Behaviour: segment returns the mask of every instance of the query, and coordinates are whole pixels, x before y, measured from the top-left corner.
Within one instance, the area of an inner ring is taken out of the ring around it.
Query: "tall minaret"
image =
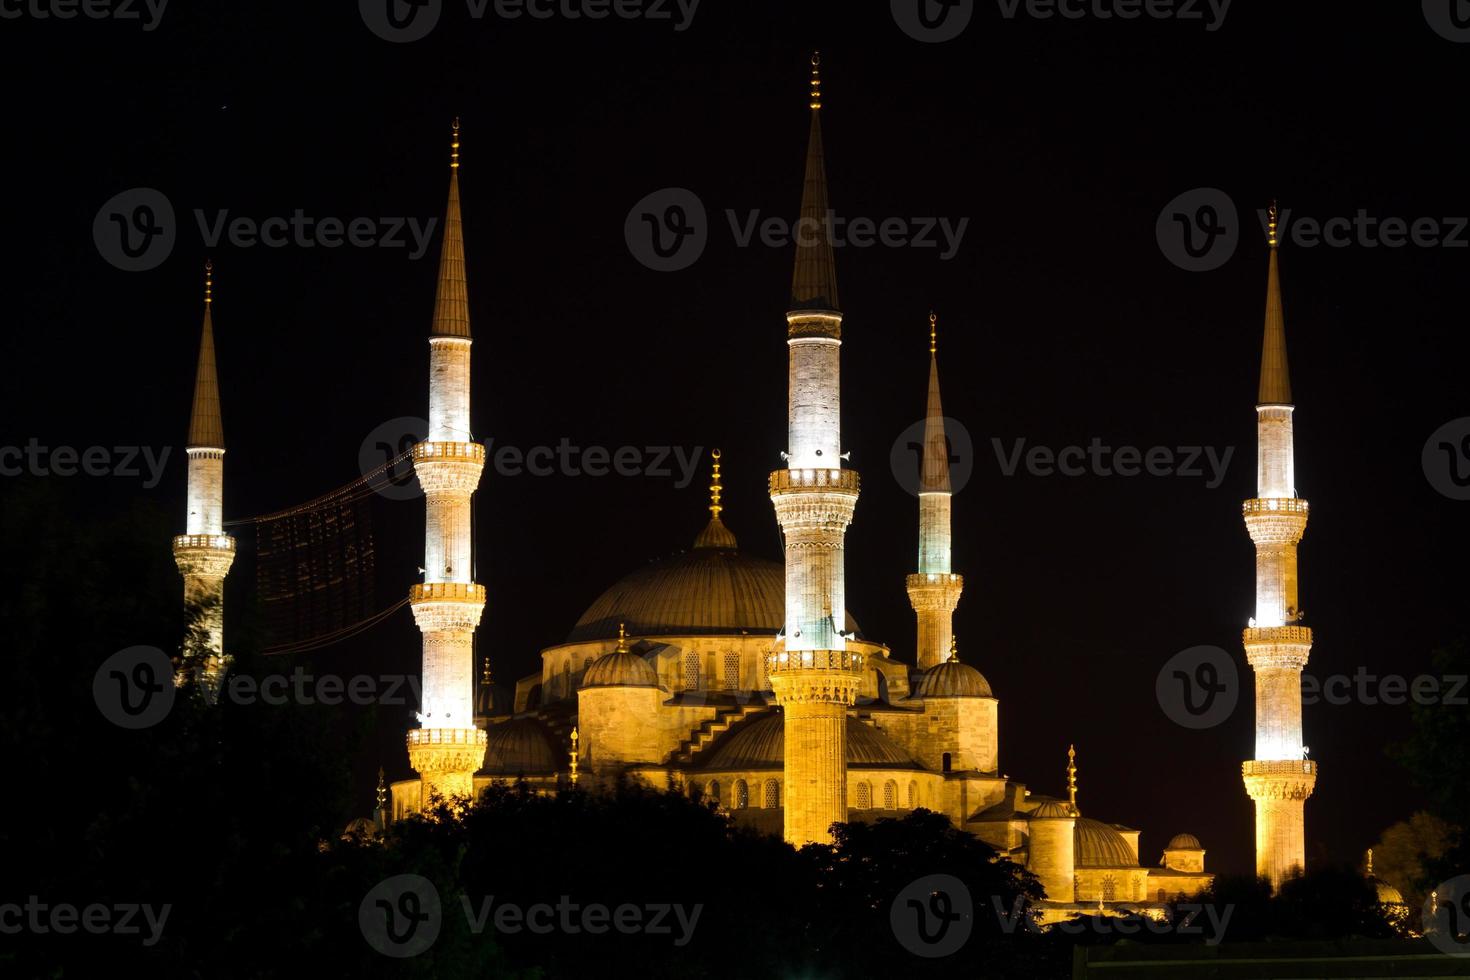
[[[223,648],[223,583],[235,556],[235,538],[223,533],[223,458],[225,454],[212,324],[212,263],[206,262],[202,329],[186,452],[188,459],[186,533],[173,539],[173,552],[184,581],[185,602],[200,609],[200,620],[196,625],[202,633],[186,645],[183,663],[175,679],[179,685],[195,679],[211,702],[217,694],[229,662]]]
[[[1256,549],[1256,615],[1242,637],[1248,660],[1255,674],[1256,728],[1255,759],[1242,764],[1246,790],[1255,803],[1257,874],[1268,877],[1274,889],[1295,869],[1304,867],[1304,801],[1313,791],[1317,773],[1316,762],[1308,761],[1302,741],[1301,677],[1312,643],[1312,631],[1303,625],[1298,598],[1297,547],[1308,520],[1308,503],[1295,495],[1293,451],[1293,417],[1278,274],[1277,210],[1273,201],[1268,220],[1269,263],[1264,335],[1258,403],[1258,498],[1243,502],[1244,519]]]
[[[963,577],[951,572],[951,491],[948,444],[945,437],[937,361],[937,328],[935,315],[931,312],[929,320],[929,382],[919,489],[919,549],[917,573],[906,577],[907,591],[917,618],[917,667],[924,670],[942,663],[950,649],[953,635],[952,617],[963,588]]]
[[[453,123],[449,189],[430,347],[429,429],[427,440],[413,447],[414,468],[426,499],[425,582],[412,586],[409,598],[423,639],[421,726],[408,732],[407,743],[411,766],[422,776],[422,802],[432,795],[473,795],[473,774],[483,763],[487,735],[474,724],[474,665],[473,636],[485,605],[485,588],[474,583],[471,555],[471,500],[484,468],[484,446],[473,441],[470,419],[470,333],[458,181],[459,121]]]
[[[809,140],[788,329],[789,367],[787,468],[772,472],[768,485],[784,538],[785,586],[784,649],[772,655],[768,666],[772,690],[784,713],[785,840],[793,844],[830,840],[830,824],[846,821],[846,714],[860,687],[862,657],[845,647],[844,538],[860,491],[856,471],[841,468],[839,359],[842,316],[838,307],[820,126],[819,56],[812,55]]]

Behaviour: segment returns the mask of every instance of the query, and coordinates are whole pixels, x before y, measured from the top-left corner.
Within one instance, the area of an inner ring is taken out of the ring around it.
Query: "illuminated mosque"
[[[720,456],[714,453],[707,520],[690,513],[690,549],[627,575],[594,599],[563,641],[541,650],[541,669],[515,683],[513,698],[496,697],[487,665],[477,679],[472,638],[488,597],[472,577],[471,502],[486,459],[470,417],[471,335],[459,193],[459,130],[456,122],[430,346],[429,433],[411,452],[427,510],[424,574],[409,596],[423,638],[420,724],[406,733],[408,761],[419,777],[392,783],[391,820],[420,810],[432,794],[470,795],[497,781],[597,790],[623,778],[703,797],[739,822],[799,844],[830,840],[832,823],[900,816],[919,807],[937,811],[1038,875],[1046,891],[1042,921],[1058,921],[1077,911],[1162,915],[1162,904],[1209,886],[1201,841],[1184,832],[1171,838],[1158,861],[1143,862],[1138,830],[1080,813],[1074,752],[1068,751],[1065,795],[1044,795],[1001,772],[997,734],[999,698],[981,671],[960,659],[951,624],[965,581],[951,566],[951,490],[934,317],[930,316],[927,401],[918,502],[917,563],[904,585],[918,621],[912,662],[862,633],[845,606],[844,540],[861,488],[841,446],[839,367],[843,325],[832,245],[825,234],[799,237],[786,328],[788,352],[788,442],[767,484],[785,545],[782,563],[744,553],[722,515]],[[1308,513],[1293,484],[1290,398],[1273,219],[1260,395],[1260,498],[1245,502],[1245,519],[1257,548],[1257,613],[1244,637],[1257,688],[1257,758],[1244,764],[1245,787],[1257,804],[1257,866],[1276,883],[1304,861],[1303,805],[1317,774],[1301,747],[1300,676],[1311,640],[1296,602],[1296,550]],[[189,597],[218,596],[235,548],[221,521],[223,440],[207,297],[189,443],[188,520],[174,547]],[[820,119],[821,87],[817,58],[813,58],[801,220],[819,230],[829,207]],[[207,626],[202,675],[216,680],[225,668],[223,618],[216,603]]]

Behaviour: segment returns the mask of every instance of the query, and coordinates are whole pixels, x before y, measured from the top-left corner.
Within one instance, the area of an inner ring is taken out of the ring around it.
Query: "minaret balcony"
[[[863,654],[855,651],[845,650],[797,650],[774,652],[767,656],[767,667],[768,673],[814,670],[862,672],[865,661]]]
[[[416,475],[425,493],[448,492],[473,493],[479,483],[485,460],[485,448],[483,444],[468,442],[420,442],[412,448],[412,457]]]
[[[1256,669],[1284,668],[1300,670],[1306,665],[1313,639],[1312,629],[1294,624],[1270,627],[1251,627],[1244,630],[1242,637],[1249,665]]]
[[[1298,498],[1258,498],[1244,501],[1242,506],[1243,516],[1253,542],[1258,545],[1294,545],[1301,540],[1308,520],[1308,501]]]
[[[772,472],[769,482],[771,496],[779,524],[788,536],[814,534],[828,539],[832,546],[840,545],[841,537],[852,520],[858,495],[859,480],[856,471],[837,469],[783,469]]]
[[[769,490],[772,495],[824,490],[855,494],[859,493],[859,476],[856,470],[846,469],[801,468],[797,469],[782,469],[772,472],[769,478]]]
[[[235,556],[235,539],[229,535],[198,534],[175,536],[173,540],[173,552],[180,574],[187,576],[222,578],[228,573]]]
[[[418,583],[411,586],[409,597],[416,623],[423,632],[446,632],[475,629],[479,623],[486,600],[485,586],[473,583]]]
[[[863,675],[864,658],[862,654],[846,650],[800,650],[768,654],[766,665],[768,677],[778,704],[819,704],[852,705],[860,692]]]
[[[473,772],[483,766],[488,734],[479,728],[419,728],[408,730],[406,742],[411,766],[419,774],[436,773]]]
[[[1305,800],[1313,792],[1318,771],[1318,764],[1310,759],[1295,760],[1252,760],[1242,763],[1242,775],[1249,796],[1254,800]]]
[[[485,445],[472,442],[422,442],[414,445],[412,451],[412,458],[415,463],[436,460],[453,460],[474,462],[483,465],[485,458]]]
[[[963,588],[963,576],[952,573],[917,573],[906,576],[906,589],[915,610],[934,609],[953,611],[956,607]]]
[[[235,539],[231,535],[217,534],[176,535],[173,539],[173,549],[176,554],[182,550],[220,550],[234,552],[236,547]]]

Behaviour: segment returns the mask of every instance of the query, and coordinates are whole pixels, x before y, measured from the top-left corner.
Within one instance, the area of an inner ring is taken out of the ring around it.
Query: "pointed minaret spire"
[[[203,322],[187,445],[188,448],[225,449],[223,434],[212,323],[212,262],[206,260]]]
[[[1268,209],[1268,239],[1269,249],[1268,282],[1258,404],[1292,404],[1278,268],[1278,209],[1274,200]]]
[[[820,121],[820,53],[814,52],[811,59],[810,128],[801,206],[796,231],[797,252],[793,279],[791,311],[816,310],[839,311],[826,180]]]
[[[924,435],[923,459],[920,489],[922,493],[938,492],[950,493],[949,451],[944,429],[944,420],[937,363],[937,317],[932,311],[929,316],[930,338],[930,366]]]
[[[452,125],[450,186],[445,216],[432,334],[438,336],[471,337],[467,297],[464,249],[458,179],[460,136],[460,123],[456,116]]]
[[[1076,759],[1075,745],[1069,745],[1068,756],[1068,766],[1067,770],[1068,776],[1069,810],[1074,817],[1081,815],[1076,805],[1077,787],[1075,757]]]

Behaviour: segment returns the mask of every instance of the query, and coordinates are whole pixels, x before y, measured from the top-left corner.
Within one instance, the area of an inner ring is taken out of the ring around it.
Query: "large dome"
[[[1137,861],[1127,841],[1114,827],[1093,819],[1078,817],[1075,829],[1076,841],[1075,862],[1077,867],[1109,868],[1137,866]]]
[[[636,570],[610,587],[585,611],[567,638],[567,643],[617,638],[619,624],[626,624],[627,634],[634,637],[696,635],[775,634],[784,626],[784,568],[781,563],[740,553],[733,536],[716,516],[699,536],[694,549]],[[856,624],[848,615],[844,629],[856,633]]]
[[[734,770],[781,769],[784,764],[784,714],[777,709],[764,716],[736,728],[712,748],[702,768],[715,771]],[[846,745],[848,766],[852,768],[919,769],[918,765],[901,746],[878,729],[851,716],[846,716]]]
[[[542,724],[533,717],[515,719],[491,726],[487,732],[486,752],[482,771],[493,774],[512,776],[550,773],[557,771],[560,761],[566,758],[565,754],[558,754],[551,744],[550,735]]]

